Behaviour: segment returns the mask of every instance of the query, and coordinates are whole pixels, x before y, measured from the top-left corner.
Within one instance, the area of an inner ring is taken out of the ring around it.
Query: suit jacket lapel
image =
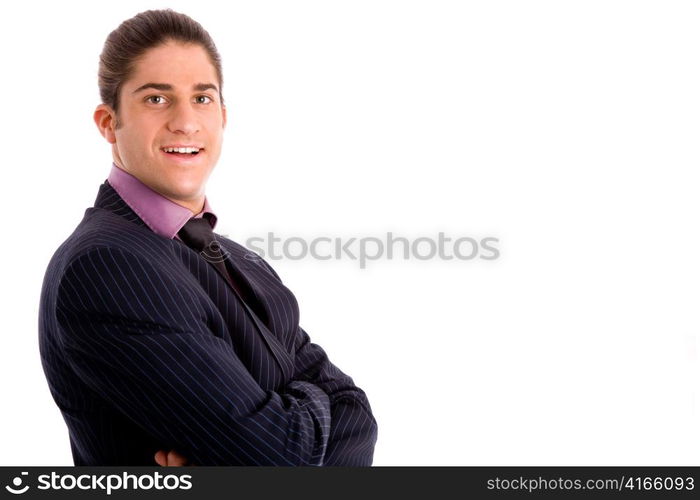
[[[258,331],[273,355],[282,372],[285,376],[285,380],[290,380],[293,374],[294,365],[289,353],[284,348],[273,333],[269,329],[260,319],[258,315],[250,307],[225,277],[224,280],[231,291],[239,300],[251,320],[256,326]],[[243,271],[246,263],[245,260],[226,250],[228,257],[224,262],[229,272],[232,279],[236,279],[244,282],[244,286],[253,293],[255,293],[250,281]],[[222,248],[226,248],[219,236],[214,234]],[[211,266],[216,269],[221,276],[221,271],[215,266]]]

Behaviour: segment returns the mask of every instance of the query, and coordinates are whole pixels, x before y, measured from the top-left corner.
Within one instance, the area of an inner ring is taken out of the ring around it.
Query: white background
[[[0,42],[2,52],[1,113],[3,222],[0,358],[3,410],[0,414],[0,465],[72,465],[66,426],[51,397],[40,363],[37,338],[38,301],[45,268],[56,247],[74,230],[110,170],[111,150],[91,121],[99,99],[96,80],[98,57],[107,34],[124,20],[148,8],[171,7],[196,19],[211,33],[224,59],[224,96],[230,113],[221,157],[206,194],[219,217],[218,231],[237,241],[272,231],[281,237],[384,237],[388,231],[406,237],[498,236],[501,256],[497,261],[377,260],[363,270],[352,260],[270,260],[300,302],[302,326],[367,393],[380,427],[374,465],[700,465],[700,387],[699,344],[700,240],[698,182],[700,118],[700,6],[695,2],[665,1],[205,1],[192,2],[13,2],[5,6]]]

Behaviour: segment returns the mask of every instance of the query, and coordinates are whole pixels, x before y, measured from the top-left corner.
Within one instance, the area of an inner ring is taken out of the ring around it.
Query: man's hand
[[[168,454],[163,449],[155,453],[155,461],[161,466],[183,466],[187,465],[187,459],[172,449]]]

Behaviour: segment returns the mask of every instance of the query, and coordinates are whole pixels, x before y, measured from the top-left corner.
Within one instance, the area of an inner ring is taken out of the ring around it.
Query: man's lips
[[[198,159],[204,155],[206,151],[204,148],[200,148],[197,153],[188,153],[170,152],[166,152],[162,147],[160,151],[170,159],[180,162],[191,162]]]

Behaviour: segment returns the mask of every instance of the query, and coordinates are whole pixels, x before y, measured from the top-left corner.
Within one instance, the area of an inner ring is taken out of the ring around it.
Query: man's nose
[[[172,112],[168,125],[169,130],[174,133],[179,132],[188,135],[193,135],[199,131],[199,119],[196,112],[190,104],[191,103],[184,102],[173,105]]]

